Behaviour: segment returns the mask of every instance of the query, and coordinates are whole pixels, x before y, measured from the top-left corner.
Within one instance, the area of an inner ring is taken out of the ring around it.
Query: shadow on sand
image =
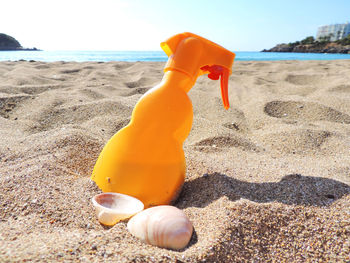
[[[329,206],[331,203],[345,195],[350,194],[350,186],[344,183],[332,179],[317,177],[303,176],[299,174],[290,174],[285,176],[278,182],[254,183],[238,180],[219,173],[205,174],[201,177],[190,181],[185,182],[182,192],[175,205],[180,208],[193,207],[205,207],[222,196],[226,196],[232,201],[242,198],[260,203],[277,202],[290,205],[316,206],[321,207]]]

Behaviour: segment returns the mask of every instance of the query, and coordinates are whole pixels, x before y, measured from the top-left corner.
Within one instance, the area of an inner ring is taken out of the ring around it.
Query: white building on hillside
[[[327,25],[319,27],[317,32],[316,39],[317,40],[318,40],[322,37],[325,37],[330,36],[330,40],[333,41],[339,40],[343,38],[344,38],[350,34],[350,23],[348,22],[344,24],[339,24]]]

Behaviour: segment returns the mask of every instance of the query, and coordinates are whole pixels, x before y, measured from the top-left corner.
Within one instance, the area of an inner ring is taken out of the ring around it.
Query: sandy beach
[[[99,224],[90,200],[99,190],[90,179],[92,169],[102,148],[109,138],[128,123],[134,106],[140,97],[162,79],[164,62],[88,62],[84,63],[66,62],[47,63],[34,61],[0,62],[0,262],[36,261],[41,262],[237,262],[350,262],[350,60],[331,61],[289,61],[261,62],[235,61],[229,83],[230,109],[226,111],[222,105],[219,83],[202,75],[189,93],[194,108],[194,120],[192,130],[184,145],[187,164],[187,176],[181,195],[174,205],[183,210],[193,223],[194,233],[189,245],[181,251],[162,249],[143,243],[129,233],[124,221],[108,229]]]

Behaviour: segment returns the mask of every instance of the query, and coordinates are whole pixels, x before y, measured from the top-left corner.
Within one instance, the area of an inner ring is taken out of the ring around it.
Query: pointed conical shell
[[[104,225],[111,226],[122,220],[126,219],[143,210],[144,206],[141,201],[133,197],[127,195],[116,193],[102,193],[97,195],[92,198],[92,202],[96,210],[97,217],[100,223]]]
[[[168,248],[178,250],[184,248],[188,243],[192,235],[193,229],[192,223],[190,221],[183,211],[173,206],[167,206],[158,206],[147,209],[139,213],[130,219],[127,226],[128,230],[135,236],[141,239],[143,242],[160,247]]]

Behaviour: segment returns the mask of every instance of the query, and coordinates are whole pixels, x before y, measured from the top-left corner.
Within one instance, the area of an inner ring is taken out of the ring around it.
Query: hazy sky
[[[287,43],[302,39],[311,35],[315,36],[318,26],[326,24],[343,23],[350,20],[350,0],[294,0],[290,1],[276,0],[163,0],[25,0],[10,0],[1,2],[0,19],[0,33],[5,33],[14,37],[25,47],[35,47],[46,50],[160,50],[159,43],[174,34],[189,31],[203,36],[233,51],[258,51],[275,45],[282,42]]]

